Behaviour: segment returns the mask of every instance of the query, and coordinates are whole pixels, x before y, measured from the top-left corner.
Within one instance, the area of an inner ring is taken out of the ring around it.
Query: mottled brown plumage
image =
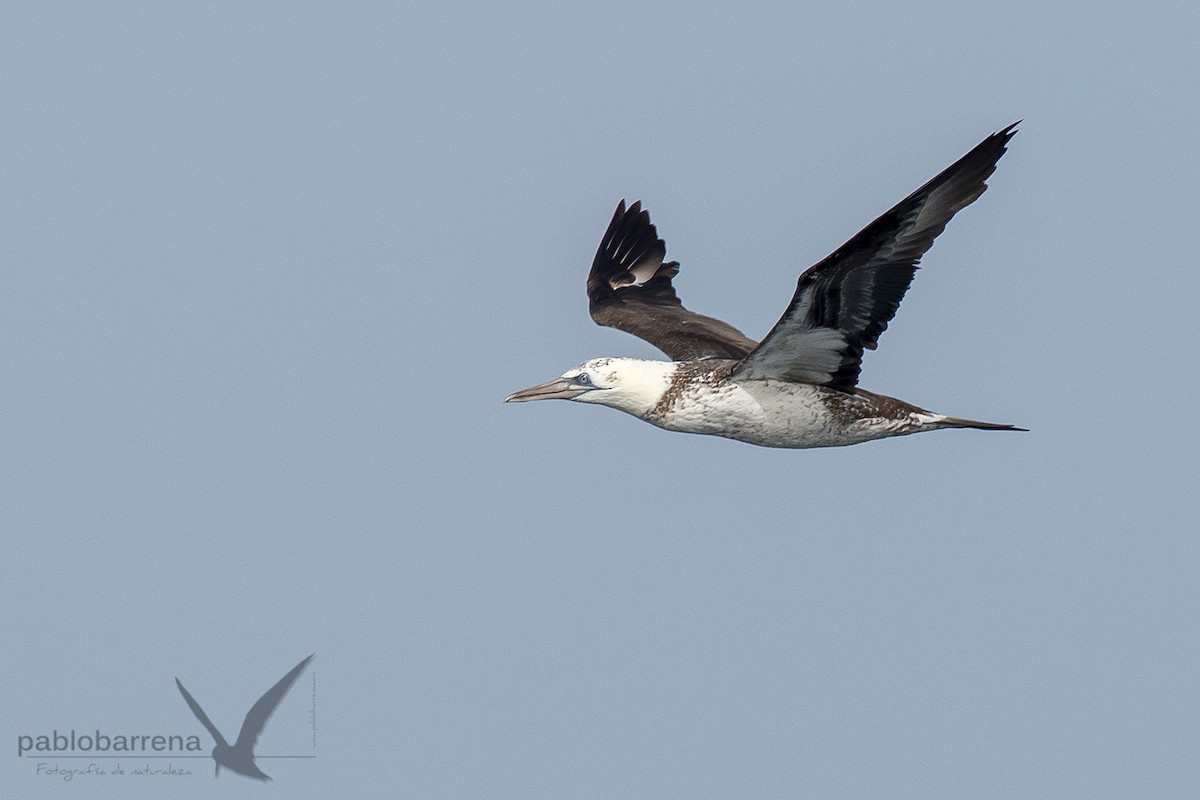
[[[638,201],[627,209],[621,200],[597,251],[587,282],[590,314],[598,324],[626,331],[655,345],[675,361],[703,358],[744,358],[757,344],[725,322],[686,310],[676,294],[671,281],[680,268],[678,262],[665,262],[665,244]]]
[[[698,386],[716,387],[728,381],[731,373],[738,361],[730,359],[699,359],[679,362],[662,396],[648,415],[655,419],[663,419],[684,398],[688,391]]]

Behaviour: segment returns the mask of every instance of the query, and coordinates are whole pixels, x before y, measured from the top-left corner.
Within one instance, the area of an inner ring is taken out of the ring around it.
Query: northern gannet
[[[938,429],[1026,430],[1012,425],[981,422],[936,413],[857,387],[863,350],[875,348],[910,284],[922,256],[955,213],[980,197],[1019,122],[987,137],[971,151],[801,275],[790,305],[766,337],[758,344],[725,322],[684,309],[672,284],[679,262],[664,262],[666,249],[639,200],[627,208],[621,200],[596,254],[586,284],[593,321],[631,333],[663,350],[672,361],[613,358],[591,359],[552,380],[508,395],[505,402],[562,399],[612,406],[667,430],[722,436],[762,446],[796,448],[839,446]]]

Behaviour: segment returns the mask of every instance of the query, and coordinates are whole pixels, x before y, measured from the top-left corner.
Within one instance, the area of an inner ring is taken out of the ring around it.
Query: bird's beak
[[[585,388],[572,385],[566,378],[558,378],[527,388],[509,395],[504,402],[522,402],[549,399],[561,399],[568,400],[573,399],[587,391]]]

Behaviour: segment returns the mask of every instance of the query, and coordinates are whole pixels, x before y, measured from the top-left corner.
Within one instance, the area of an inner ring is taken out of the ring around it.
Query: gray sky
[[[757,4],[749,6],[411,4],[58,7],[6,11],[0,30],[0,526],[4,532],[3,783],[20,797],[835,798],[1122,798],[1190,796],[1200,780],[1196,374],[1191,344],[1198,297],[1200,75],[1195,8],[1157,3],[1132,11],[1086,3],[995,7]],[[798,274],[997,128],[1025,118],[987,193],[947,227],[863,373],[863,386],[945,413],[1024,425],[1030,434],[936,433],[826,451],[779,451],[661,431],[611,410],[564,403],[502,406],[504,395],[599,355],[656,356],[648,344],[588,320],[583,279],[616,201],[643,199],[682,270],[676,284],[686,304],[762,337],[785,308]],[[192,777],[45,777],[13,747],[17,737],[69,730],[203,735],[174,686],[177,675],[230,740],[253,701],[300,660],[318,654],[259,738],[258,754],[316,754],[317,759],[261,760],[268,786],[191,761]]]

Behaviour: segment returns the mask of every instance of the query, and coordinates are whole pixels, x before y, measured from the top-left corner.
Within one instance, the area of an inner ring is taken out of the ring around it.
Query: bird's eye
[[[575,378],[575,382],[580,385],[591,385],[591,379],[588,373],[584,372],[586,373],[581,373]]]

